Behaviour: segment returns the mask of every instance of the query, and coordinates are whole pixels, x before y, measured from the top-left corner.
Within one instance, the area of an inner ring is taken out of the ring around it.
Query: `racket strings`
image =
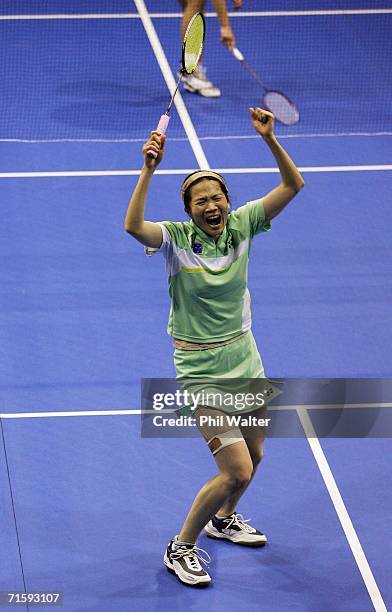
[[[268,91],[264,97],[264,103],[268,109],[272,112],[279,121],[286,125],[291,125],[297,123],[299,119],[299,112],[290,100],[286,96],[279,92],[275,91]]]
[[[184,40],[184,51],[183,62],[185,71],[190,74],[195,70],[200,59],[202,53],[205,29],[204,20],[200,13],[193,18],[188,27]]]

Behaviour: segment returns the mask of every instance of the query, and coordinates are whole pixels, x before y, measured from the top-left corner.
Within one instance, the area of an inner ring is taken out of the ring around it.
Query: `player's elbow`
[[[293,197],[304,187],[305,183],[302,177],[303,176],[299,176],[294,182],[289,185],[288,186],[292,193],[292,197]]]
[[[305,184],[305,182],[301,174],[298,173],[298,175],[296,179],[296,189],[298,193],[304,186]]]
[[[132,224],[126,222],[124,225],[124,230],[129,234],[134,237],[137,237],[139,234],[140,236],[140,228]]]

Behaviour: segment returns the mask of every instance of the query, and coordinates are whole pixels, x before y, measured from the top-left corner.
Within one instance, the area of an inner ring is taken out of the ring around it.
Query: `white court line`
[[[392,136],[392,132],[384,131],[382,132],[347,132],[325,133],[308,133],[286,134],[277,134],[278,139],[314,138],[348,137],[346,136],[355,137],[367,137],[388,136]],[[247,135],[235,135],[213,136],[208,136],[200,137],[200,140],[231,140],[258,139],[261,137],[256,134],[251,134]],[[174,138],[170,140],[187,140],[184,138]],[[138,139],[138,141],[144,142],[146,139]],[[50,140],[46,142],[54,142]],[[2,142],[1,138],[0,142]]]
[[[367,15],[388,14],[392,14],[392,9],[386,8],[381,8],[377,9],[359,9],[325,10],[308,10],[286,11],[258,11],[248,12],[244,11],[238,12],[229,12],[228,15],[233,18],[276,17],[311,16],[357,15]],[[139,15],[135,13],[87,13],[76,14],[16,14],[0,15],[0,21],[30,20],[34,21],[47,20],[71,20],[102,19],[140,19]],[[150,18],[181,18],[183,13],[149,13]],[[203,14],[208,18],[216,18],[216,13],[212,12],[208,12]]]
[[[278,11],[244,11],[228,12],[229,17],[239,18],[244,17],[282,17],[305,16],[324,16],[347,15],[365,15],[388,14],[392,13],[392,8],[380,8],[378,9],[361,9],[311,10]],[[182,13],[150,13],[151,17],[156,18],[169,18],[182,17]],[[212,12],[206,12],[203,16],[210,18],[216,17],[216,13]]]
[[[0,21],[29,20],[35,21],[46,20],[81,20],[92,19],[90,20],[99,19],[140,19],[140,16],[136,13],[99,13],[83,14],[68,14],[38,14],[0,15]]]
[[[118,416],[131,415],[173,413],[176,411],[170,409],[154,410],[128,409],[130,410],[108,410],[86,411],[39,412],[13,413],[0,413],[0,418],[7,419],[46,418],[106,416]],[[345,404],[342,406],[334,404],[300,405],[289,405],[269,406],[268,411],[294,411],[310,409],[311,410],[318,409],[322,410],[329,409],[353,409],[392,408],[392,403],[385,403],[379,402],[377,403],[363,403]]]
[[[84,139],[72,138],[32,139],[4,138],[0,138],[0,143],[44,144],[59,143],[145,143],[146,137],[143,138],[121,138],[117,139],[101,138],[88,138]],[[282,134],[277,134],[278,140],[287,139],[314,138],[351,137],[367,137],[392,136],[392,132],[337,132],[335,133],[316,133]],[[248,134],[250,135],[199,136],[199,141],[210,141],[260,139],[259,135]],[[170,137],[170,142],[188,142],[188,138],[184,137]]]
[[[383,171],[392,170],[392,165],[360,165],[356,166],[332,166],[310,167],[298,167],[300,172],[342,172],[365,171]],[[219,169],[219,168],[214,171],[221,173],[231,174],[248,173],[280,173],[279,168],[225,168]]]
[[[40,418],[72,417],[81,417],[104,416],[140,415],[146,413],[157,413],[157,411],[148,411],[133,409],[135,410],[116,410],[108,411],[110,410],[92,411],[74,411],[52,412],[44,412],[14,413],[0,413],[0,419],[17,419]],[[162,409],[159,413],[168,412]],[[173,411],[169,410],[171,414]]]
[[[369,565],[364,552],[349,515],[327,460],[317,437],[310,418],[305,408],[298,407],[297,413],[311,449],[331,499],[359,570],[369,594],[376,612],[388,612]]]
[[[31,172],[4,172],[0,173],[0,179],[43,178],[81,177],[120,176],[138,176],[141,170],[87,170],[85,171],[53,171]],[[333,166],[311,167],[299,167],[299,172],[310,173],[347,172],[376,171],[392,171],[392,165],[362,165],[358,166]],[[279,174],[279,169],[274,167],[259,167],[257,168],[213,168],[214,171],[223,174]],[[181,175],[188,174],[194,171],[194,168],[185,168],[181,169],[164,169],[155,171],[154,175]]]
[[[133,0],[140,16],[147,35],[166,83],[171,95],[175,92],[176,84],[172,72],[161,44],[143,0]],[[180,92],[178,90],[174,102],[193,151],[200,168],[209,169],[208,161],[202,148],[191,119],[184,103]]]

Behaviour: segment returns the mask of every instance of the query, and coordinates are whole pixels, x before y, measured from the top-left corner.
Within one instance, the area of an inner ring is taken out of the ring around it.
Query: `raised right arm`
[[[158,248],[161,246],[163,237],[161,228],[159,224],[153,222],[145,221],[144,214],[148,190],[154,172],[163,157],[163,149],[165,137],[153,132],[150,139],[144,144],[143,151],[145,162],[138,181],[129,203],[124,224],[124,229],[131,235],[145,246],[153,248]],[[153,150],[158,154],[156,158],[150,157],[146,152]]]

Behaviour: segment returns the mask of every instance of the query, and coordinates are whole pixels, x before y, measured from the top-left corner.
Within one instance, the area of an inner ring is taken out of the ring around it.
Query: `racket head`
[[[293,102],[284,94],[278,91],[266,91],[264,98],[264,105],[266,109],[273,113],[276,119],[285,125],[293,125],[299,121],[299,113]]]
[[[205,20],[203,15],[199,12],[194,15],[191,19],[186,30],[183,42],[182,55],[182,71],[188,74],[193,73],[197,66],[202,53],[205,35]]]

